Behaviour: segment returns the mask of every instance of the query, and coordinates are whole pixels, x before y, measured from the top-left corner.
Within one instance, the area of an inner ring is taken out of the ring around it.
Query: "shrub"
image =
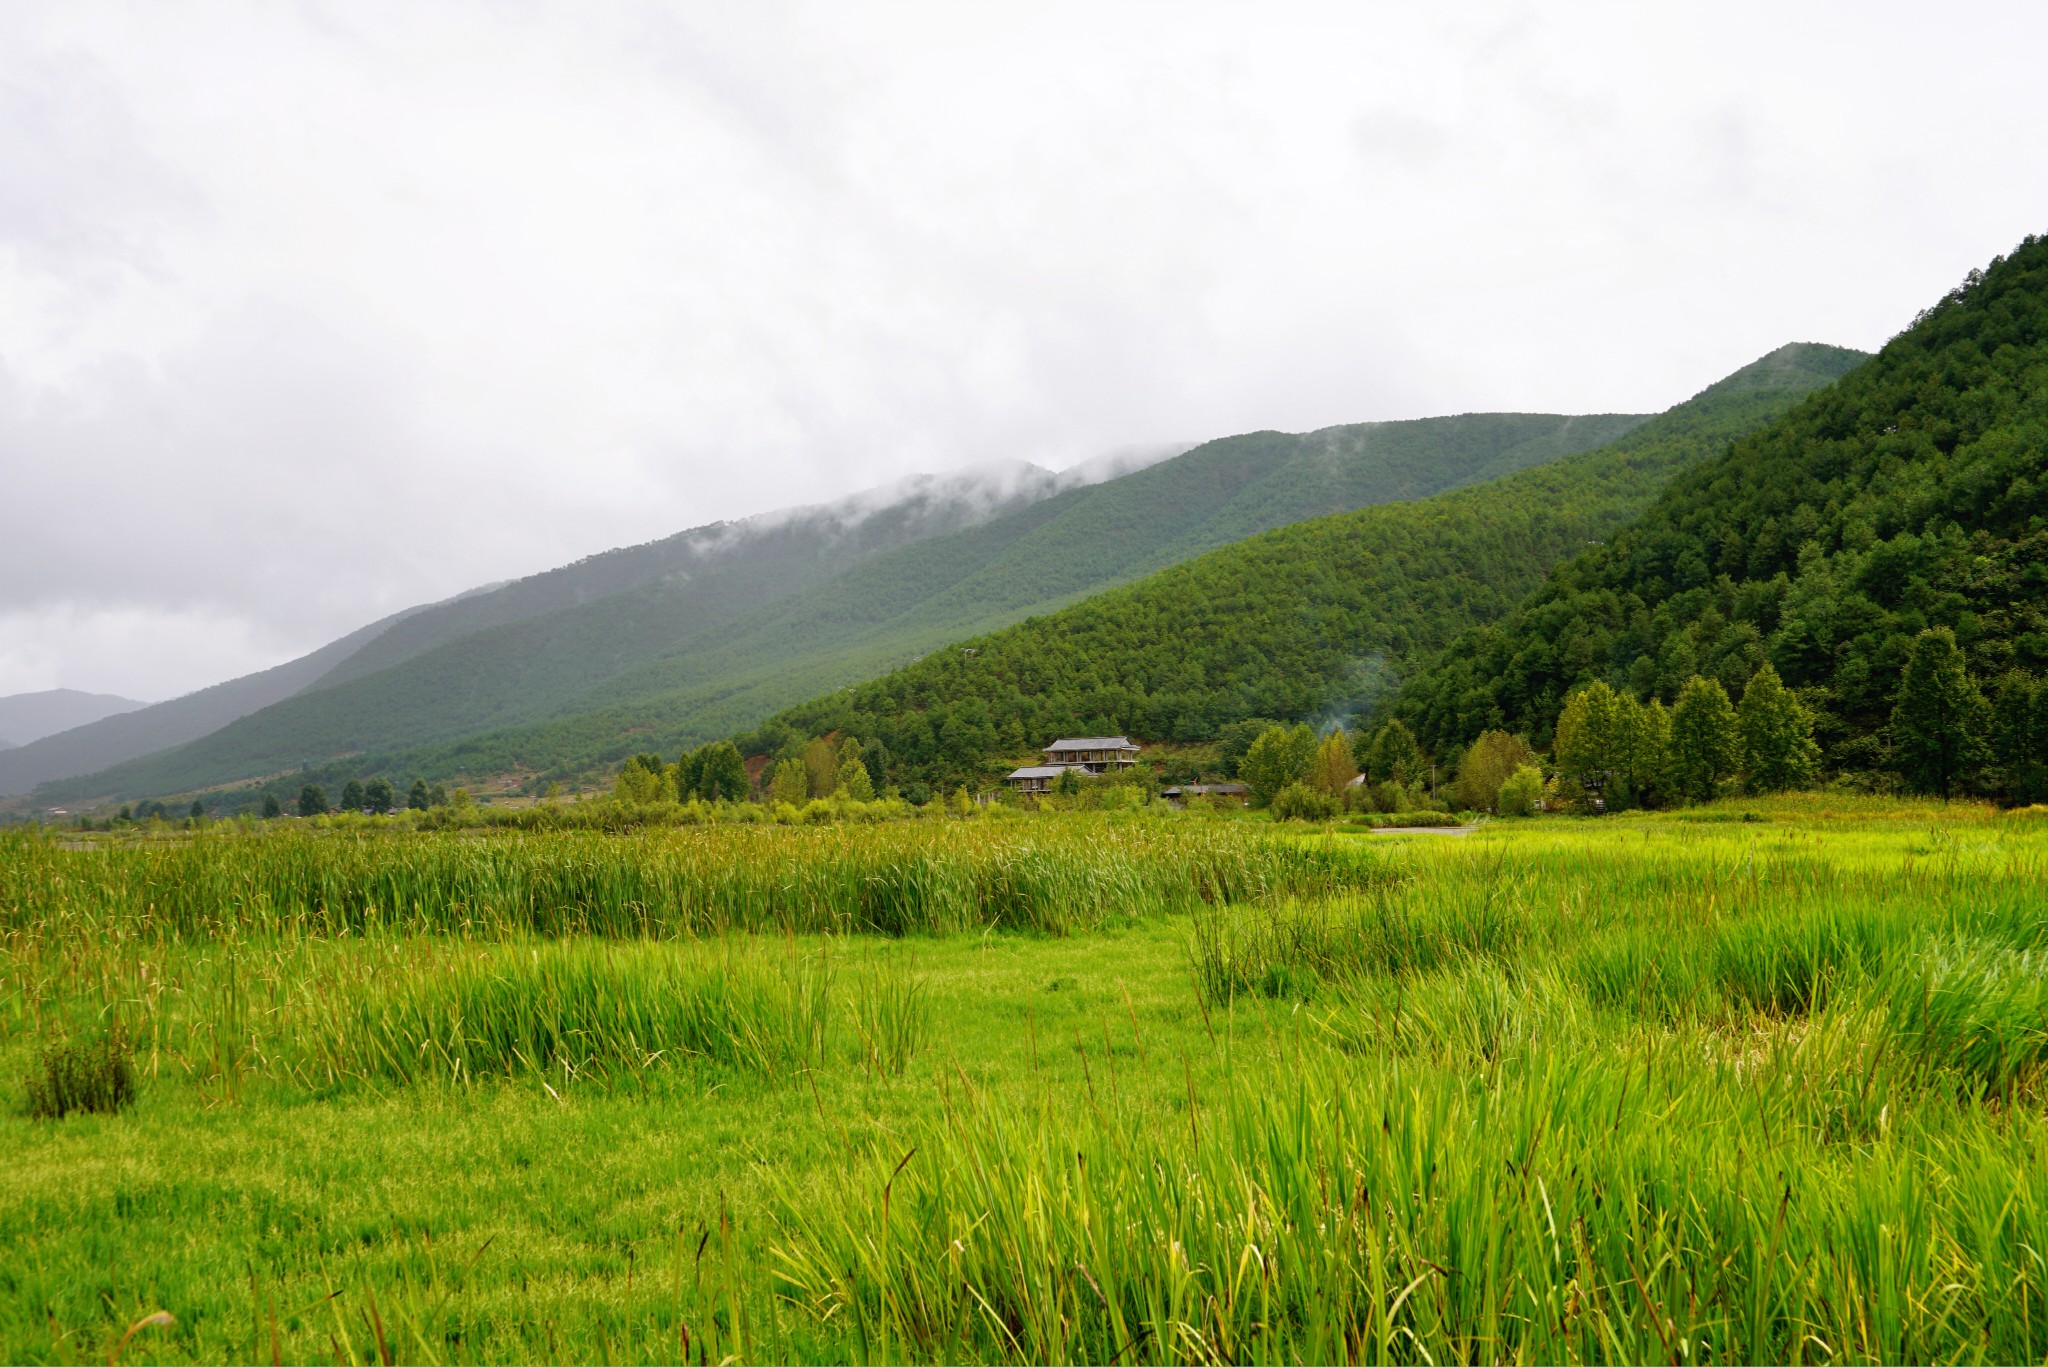
[[[1521,765],[1506,779],[1499,790],[1498,809],[1500,816],[1533,816],[1543,791],[1543,780],[1540,771],[1532,765]]]
[[[1281,788],[1272,800],[1271,810],[1275,820],[1325,821],[1333,818],[1338,810],[1338,800],[1329,795],[1295,781]]]
[[[137,1077],[123,1041],[117,1032],[97,1039],[61,1042],[44,1049],[27,1081],[28,1111],[32,1117],[56,1119],[75,1112],[115,1113],[131,1103],[137,1094]]]
[[[1380,814],[1370,814],[1356,819],[1356,824],[1376,829],[1391,829],[1417,827],[1452,827],[1464,824],[1464,820],[1460,815],[1435,810],[1420,809]]]

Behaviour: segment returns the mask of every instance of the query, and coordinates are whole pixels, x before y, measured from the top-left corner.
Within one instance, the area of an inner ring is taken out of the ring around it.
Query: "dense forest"
[[[1714,454],[1864,361],[1861,352],[1800,344],[1775,352],[1605,447],[1437,497],[1315,519],[1258,535],[1049,615],[936,651],[910,667],[788,710],[738,741],[751,754],[795,754],[809,738],[830,733],[881,742],[890,780],[911,789],[990,779],[1007,757],[1028,754],[1058,732],[1127,733],[1155,740],[1206,740],[1240,719],[1340,717],[1358,713],[1389,688],[1403,662],[1439,647],[1467,626],[1502,615],[1542,582],[1548,568],[1638,515],[1675,472]]]
[[[1504,618],[1463,632],[1405,684],[1393,707],[1427,745],[1452,748],[1496,727],[1547,744],[1567,694],[1593,680],[1642,700],[1672,702],[1695,673],[1719,682],[1732,697],[1768,662],[1811,712],[1826,768],[1836,772],[1907,771],[1891,727],[1907,659],[1925,630],[1947,627],[1960,647],[1975,688],[2025,691],[2048,663],[2048,242],[2031,237],[1921,315],[1873,360],[1778,421],[1674,479],[1643,517],[1608,544],[1588,549],[1559,566],[1542,592]]]

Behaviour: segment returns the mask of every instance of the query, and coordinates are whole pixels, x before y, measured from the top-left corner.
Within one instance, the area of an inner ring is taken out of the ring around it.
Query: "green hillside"
[[[1403,690],[1397,707],[1428,742],[1456,743],[1497,725],[1545,739],[1567,689],[1591,679],[1668,700],[1695,671],[1719,679],[1733,695],[1767,659],[1812,708],[1826,764],[1837,770],[1868,770],[1886,763],[1887,726],[1906,654],[1924,627],[1951,627],[1975,677],[1987,685],[2011,667],[2037,673],[2048,667],[2048,240],[2033,239],[1967,280],[1839,385],[1674,481],[1635,526],[1561,566],[1541,594],[1499,622],[1466,633]]]
[[[1029,751],[1056,733],[1123,732],[1158,740],[1205,738],[1236,717],[1342,715],[1370,702],[1408,660],[1440,646],[1469,625],[1501,615],[1541,583],[1550,566],[1639,515],[1676,471],[1714,455],[1863,362],[1862,352],[1798,344],[1773,353],[1607,446],[1460,491],[1303,522],[1245,540],[1052,614],[941,650],[886,677],[794,707],[743,740],[756,752],[784,747],[796,738],[836,731],[884,741],[897,782],[939,785],[988,776],[1000,758]]]
[[[761,590],[783,573],[771,534],[744,558],[748,572],[662,577],[627,590],[464,635],[372,673],[307,692],[235,722],[188,746],[39,791],[46,802],[180,792],[297,770],[331,778],[379,768],[442,777],[516,769],[564,773],[601,765],[649,743],[667,748],[740,729],[810,694],[870,677],[950,641],[1019,620],[1274,525],[1376,502],[1413,498],[1545,462],[1610,440],[1640,425],[1642,417],[1490,414],[1225,438],[1124,477],[1035,500],[978,525],[916,540],[775,597]],[[784,559],[808,567],[818,553],[800,546]]]
[[[193,772],[239,774],[360,749],[378,725],[470,729],[504,720],[490,713],[506,699],[563,697],[656,650],[667,638],[717,625],[754,607],[839,574],[862,559],[1021,508],[1060,490],[1062,477],[1019,462],[942,476],[920,476],[830,503],[704,526],[389,616],[283,665],[49,737],[0,758],[0,796],[25,793],[50,781],[90,775],[233,729],[204,749]],[[60,801],[103,790],[127,793],[135,775],[160,773],[154,760],[116,770],[110,789],[97,782],[62,785]],[[321,694],[464,640],[468,642],[378,686]],[[519,625],[546,617],[529,632]]]

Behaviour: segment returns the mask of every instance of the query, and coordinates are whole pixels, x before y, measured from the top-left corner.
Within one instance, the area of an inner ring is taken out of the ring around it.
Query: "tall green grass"
[[[413,933],[663,936],[749,930],[939,934],[989,927],[1061,934],[1112,919],[1166,914],[1199,905],[1321,894],[1367,884],[1378,875],[1370,854],[1309,847],[1230,824],[1073,818],[1038,822],[775,829],[727,827],[629,833],[471,834],[211,833],[176,842],[71,849],[35,835],[0,833],[0,931],[205,937],[289,932],[330,935],[380,930]]]
[[[1310,1058],[1285,1082],[1247,1077],[1200,1109],[1193,1125],[1142,1127],[1051,1107],[1031,1115],[971,1102],[904,1153],[881,1153],[835,1202],[787,1204],[777,1274],[787,1296],[810,1313],[853,1326],[867,1356],[924,1360],[1131,1361],[2035,1361],[2048,1352],[2048,1175],[2036,1158],[2048,1132],[2037,1112],[2012,1115],[2003,1131],[1921,1106],[1893,1112],[1876,1148],[1825,1124],[1820,1095],[1858,1089],[1860,1055],[1827,1038],[1780,1050],[1744,1069],[1701,1067],[1695,1038],[1634,1049],[1547,1047],[1488,1072]]]
[[[331,1022],[313,1029],[310,1063],[330,1080],[365,1078],[406,1084],[435,1080],[461,1085],[492,1076],[526,1077],[568,1085],[580,1077],[634,1075],[693,1058],[770,1076],[792,1073],[819,1063],[828,1049],[832,983],[829,959],[792,948],[781,954],[728,950],[716,956],[586,941],[543,944],[458,957],[432,971],[407,973],[343,1000]]]

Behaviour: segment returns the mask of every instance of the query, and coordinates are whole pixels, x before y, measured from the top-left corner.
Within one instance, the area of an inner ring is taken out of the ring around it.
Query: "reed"
[[[1200,905],[1322,894],[1373,882],[1377,864],[1368,854],[1310,847],[1230,825],[1071,817],[1041,822],[916,824],[806,828],[713,827],[611,834],[576,831],[543,834],[222,832],[176,841],[72,849],[33,834],[0,833],[0,929],[58,935],[222,938],[236,935],[401,933],[655,937],[766,929],[797,933],[859,932],[898,936],[990,928],[1064,934],[1109,920],[1173,914]]]

